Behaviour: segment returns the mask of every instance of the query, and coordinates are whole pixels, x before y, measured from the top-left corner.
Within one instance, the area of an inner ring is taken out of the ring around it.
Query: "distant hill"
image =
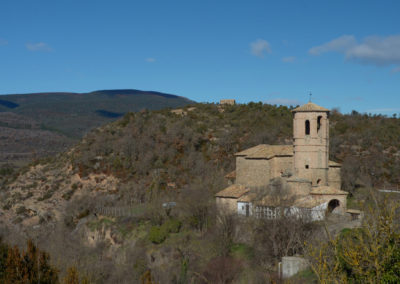
[[[169,107],[173,108],[185,106],[194,102],[186,98],[171,94],[151,91],[144,91],[132,89],[123,89],[121,90],[102,90],[86,93],[78,93],[56,92],[0,95],[0,122],[1,130],[0,145],[9,145],[0,149],[0,163],[23,159],[27,160],[34,154],[40,157],[52,153],[58,152],[78,140],[91,129],[112,121],[124,115],[125,113],[139,111],[143,109],[156,110]],[[26,146],[27,141],[17,137],[35,137],[35,141]]]

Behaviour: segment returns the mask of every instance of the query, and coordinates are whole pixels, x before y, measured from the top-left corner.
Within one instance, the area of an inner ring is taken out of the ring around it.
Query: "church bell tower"
[[[304,178],[312,181],[312,186],[323,186],[328,185],[329,155],[329,110],[310,102],[293,110],[293,133],[294,165],[295,174],[300,178]]]

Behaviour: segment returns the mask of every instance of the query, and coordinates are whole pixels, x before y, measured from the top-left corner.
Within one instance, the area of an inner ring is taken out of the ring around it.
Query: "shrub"
[[[90,210],[88,209],[86,209],[82,211],[77,215],[77,219],[81,219],[88,216],[90,214]]]
[[[71,187],[73,188],[62,195],[62,198],[66,200],[70,200],[77,188],[77,185],[74,189],[74,186]],[[74,185],[76,185],[75,183]]]
[[[7,203],[2,207],[4,211],[5,210],[9,210],[12,206],[13,205],[9,202]]]
[[[18,218],[14,219],[12,223],[14,224],[18,224],[22,222],[24,220],[20,217],[16,217]]]
[[[153,243],[158,244],[162,243],[166,239],[168,235],[168,231],[166,230],[164,226],[152,226],[150,230],[148,238]]]
[[[170,219],[162,225],[163,228],[164,226],[166,230],[170,233],[178,233],[180,230],[182,223],[178,220],[174,219]]]
[[[27,211],[26,210],[25,206],[21,206],[17,208],[16,211],[17,214],[23,214]]]
[[[52,197],[55,191],[56,190],[48,190],[43,196],[38,198],[37,200],[39,201],[43,201],[48,199]]]
[[[28,192],[24,198],[24,200],[25,200],[33,196],[33,193],[32,192]]]

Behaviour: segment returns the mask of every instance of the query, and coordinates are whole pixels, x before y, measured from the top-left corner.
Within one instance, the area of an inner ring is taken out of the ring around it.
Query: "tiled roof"
[[[341,167],[341,164],[333,161],[329,161],[329,167]]]
[[[308,103],[303,105],[292,110],[292,112],[310,112],[314,111],[319,112],[329,112],[329,109],[327,109],[323,107],[317,105],[311,102]]]
[[[254,201],[254,205],[265,206],[277,207],[280,206],[287,207],[292,206],[296,199],[296,197],[295,195],[287,196],[280,196],[266,195],[260,200]]]
[[[226,175],[225,174],[225,178],[230,179],[235,179],[236,177],[236,171],[235,170],[231,172]]]
[[[215,194],[215,197],[234,198],[238,198],[240,197],[249,191],[249,189],[242,185],[238,185],[234,184]]]
[[[271,145],[261,144],[256,146],[237,153],[234,155],[239,156],[245,156],[246,158],[255,159],[270,159],[276,156],[293,156],[293,146],[291,145]]]
[[[247,193],[242,196],[238,199],[238,202],[252,202],[257,199],[258,195],[257,193],[253,192],[251,192],[251,191]]]
[[[285,193],[281,192],[278,194],[269,194],[265,192],[258,190],[252,190],[238,199],[238,202],[250,202],[257,206],[272,206],[270,207],[285,206],[283,207],[291,206],[295,201],[298,198],[296,194],[292,192],[287,192]]]
[[[296,207],[303,208],[313,208],[317,206],[322,204],[323,202],[319,201],[321,200],[317,200],[313,198],[311,197],[313,196],[307,196],[296,200],[293,205]]]
[[[310,194],[317,195],[346,195],[349,193],[336,188],[335,188],[327,186],[318,186],[320,187],[315,187],[311,190]]]

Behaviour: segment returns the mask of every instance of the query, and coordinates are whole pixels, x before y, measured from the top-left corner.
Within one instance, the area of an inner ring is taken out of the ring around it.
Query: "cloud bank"
[[[318,46],[312,47],[309,51],[309,53],[316,56],[329,52],[338,52],[343,54],[347,60],[355,61],[359,63],[379,66],[400,65],[400,35],[393,35],[385,37],[375,36],[370,36],[365,38],[360,42],[352,35],[345,35]]]
[[[31,51],[37,51],[50,52],[54,50],[47,44],[43,42],[38,42],[40,43],[28,43],[26,44],[26,48]]]
[[[267,53],[271,53],[271,50],[269,42],[265,40],[261,39],[258,39],[250,44],[251,52],[253,55],[262,58]]]

